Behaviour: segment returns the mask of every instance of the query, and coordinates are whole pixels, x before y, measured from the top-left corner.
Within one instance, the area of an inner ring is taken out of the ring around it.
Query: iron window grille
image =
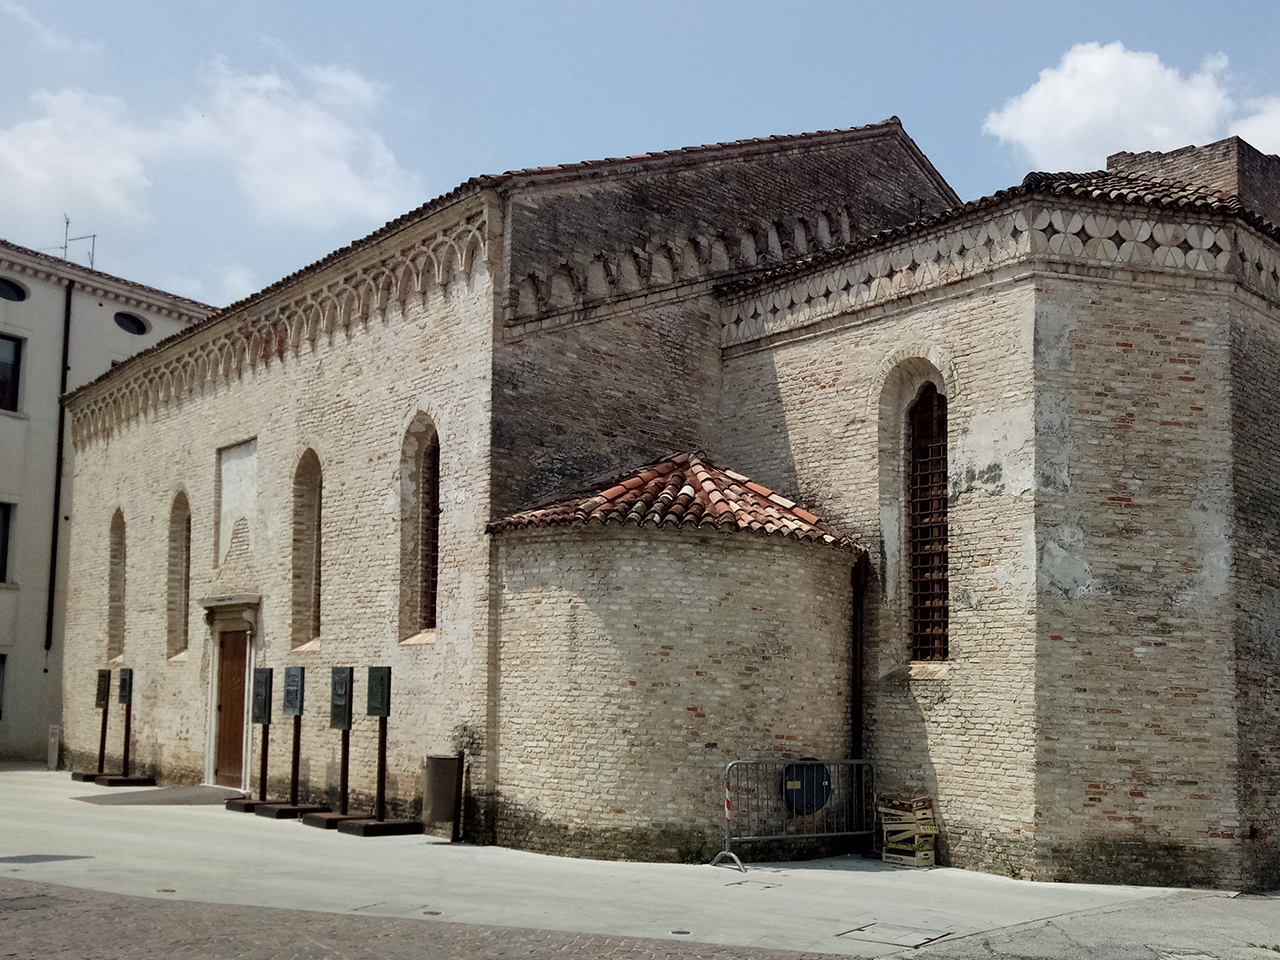
[[[947,429],[946,400],[931,381],[923,386],[908,411],[907,531],[910,590],[910,638],[912,659],[922,661],[947,660],[949,632]]]

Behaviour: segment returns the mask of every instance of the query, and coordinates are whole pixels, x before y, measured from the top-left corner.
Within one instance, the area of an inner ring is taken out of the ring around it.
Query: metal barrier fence
[[[725,778],[725,847],[712,861],[713,866],[728,858],[745,872],[742,861],[731,849],[735,842],[869,835],[875,834],[875,776],[871,760],[803,760],[738,760],[727,764]]]

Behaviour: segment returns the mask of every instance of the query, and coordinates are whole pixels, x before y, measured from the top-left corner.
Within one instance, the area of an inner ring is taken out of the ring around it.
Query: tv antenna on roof
[[[93,270],[96,251],[96,233],[77,237],[69,237],[70,217],[64,213],[64,241],[61,248],[63,260],[68,259],[68,248],[70,243],[89,239],[91,243],[89,255],[89,267]],[[44,248],[48,250],[55,250],[60,248]]]

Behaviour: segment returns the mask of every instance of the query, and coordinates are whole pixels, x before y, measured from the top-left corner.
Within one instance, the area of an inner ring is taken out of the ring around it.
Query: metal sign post
[[[285,667],[285,682],[282,715],[293,717],[293,729],[290,792],[289,803],[292,807],[298,804],[298,783],[299,777],[301,724],[303,712],[305,685],[305,668],[298,666]]]
[[[133,672],[132,668],[121,668],[119,683],[119,701],[125,705],[124,739],[123,747],[122,776],[130,777],[130,750],[132,715],[132,700]]]
[[[377,769],[374,815],[373,819],[355,819],[342,821],[337,825],[340,832],[361,836],[384,836],[422,833],[425,828],[421,820],[386,820],[385,813],[386,750],[387,746],[387,723],[390,711],[391,667],[368,667],[367,715],[377,717],[379,722]]]
[[[96,772],[72,772],[72,780],[83,782],[92,781],[105,774],[105,761],[111,681],[111,669],[100,669],[97,673],[97,682],[95,698],[95,709],[102,710],[100,738]]]
[[[124,736],[122,758],[122,773],[118,775],[103,775],[96,778],[97,784],[105,786],[155,786],[155,780],[150,777],[131,775],[132,704],[133,682],[133,668],[122,667],[119,672],[118,702],[125,705]]]
[[[327,811],[328,807],[323,805],[299,803],[299,783],[301,744],[301,727],[304,710],[305,670],[302,666],[287,666],[285,670],[284,690],[281,715],[293,717],[293,733],[289,799],[287,803],[258,803],[254,811],[256,815],[276,819],[296,819],[312,813]]]
[[[253,706],[253,722],[261,726],[260,765],[258,783],[258,800],[264,803],[266,799],[269,744],[270,740],[271,708],[273,677],[273,668],[255,668],[254,673]]]
[[[370,667],[368,675],[368,696],[367,715],[377,717],[379,722],[377,768],[374,819],[378,821],[385,821],[385,792],[387,723],[390,711],[391,667]]]
[[[236,812],[255,813],[258,805],[266,802],[273,680],[273,668],[267,667],[254,668],[251,707],[251,721],[261,727],[260,744],[260,759],[258,777],[258,795],[256,801],[247,796],[226,800],[226,809]]]
[[[331,711],[330,726],[341,731],[339,804],[338,814],[344,815],[348,814],[349,770],[349,744],[352,719],[352,706],[353,668],[333,667],[332,671],[331,692]]]
[[[305,825],[326,829],[336,828],[342,820],[357,819],[348,814],[349,792],[349,764],[350,732],[352,720],[354,668],[348,667],[332,667],[331,679],[330,728],[339,730],[341,734],[338,810],[334,812],[318,812],[304,815],[302,819]]]

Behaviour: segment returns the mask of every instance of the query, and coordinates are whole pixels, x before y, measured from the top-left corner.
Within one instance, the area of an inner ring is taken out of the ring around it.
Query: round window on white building
[[[150,326],[146,320],[133,314],[125,312],[117,312],[114,316],[114,321],[118,327],[128,333],[134,335],[143,335],[149,332]]]
[[[28,296],[26,289],[10,279],[0,277],[0,299],[18,302],[24,301]]]

